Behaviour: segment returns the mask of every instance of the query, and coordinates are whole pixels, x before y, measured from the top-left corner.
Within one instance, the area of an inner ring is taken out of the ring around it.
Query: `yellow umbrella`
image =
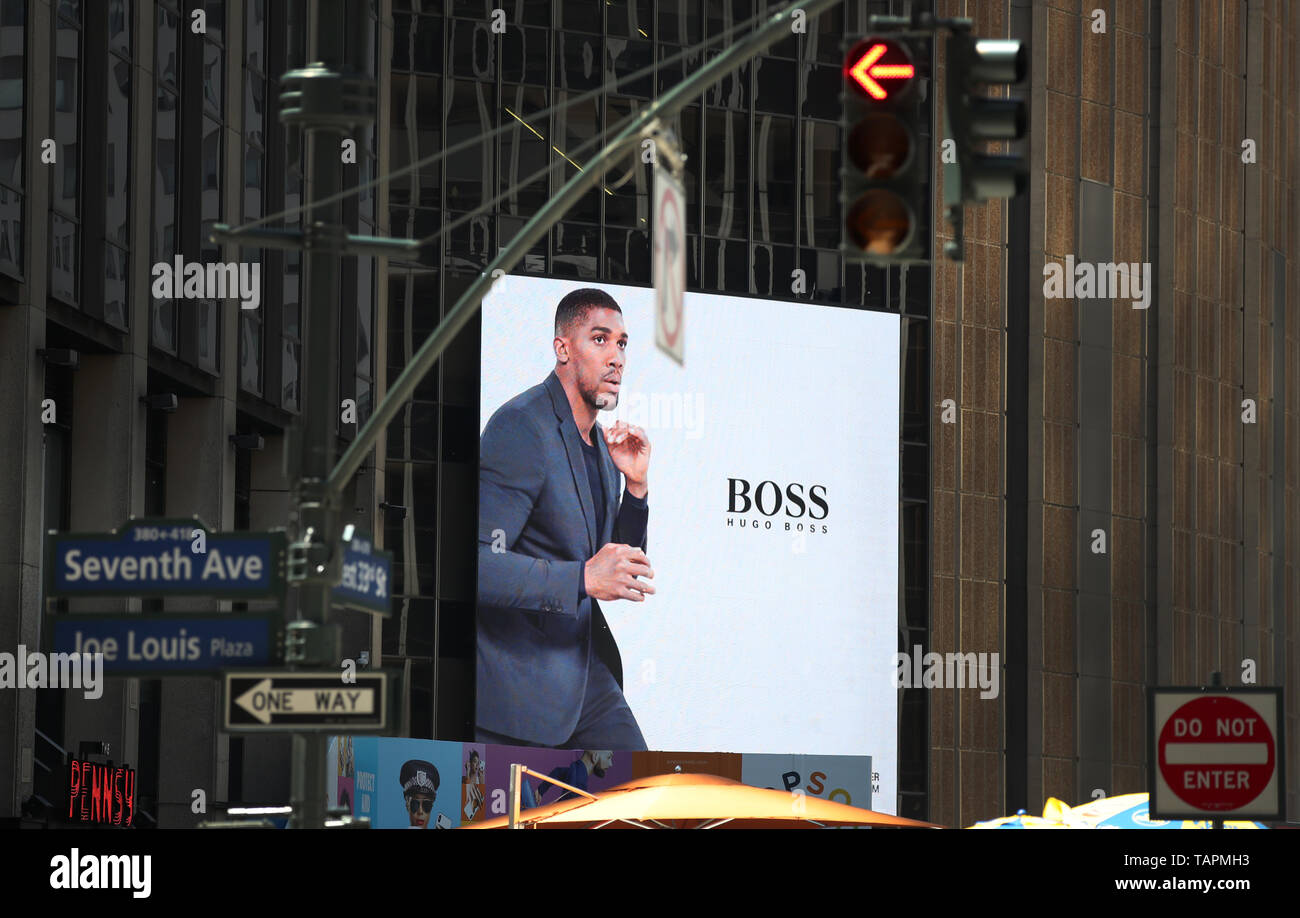
[[[602,792],[593,799],[573,798],[522,812],[518,821],[525,826],[540,828],[817,828],[827,826],[857,826],[939,828],[932,824],[881,813],[805,795],[754,787],[726,778],[705,774],[679,773],[635,779]],[[508,828],[508,816],[469,825],[462,828]]]

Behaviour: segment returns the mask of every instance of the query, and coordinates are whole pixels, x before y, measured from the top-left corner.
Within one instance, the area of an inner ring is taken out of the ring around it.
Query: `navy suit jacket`
[[[596,599],[585,596],[585,563],[610,541],[646,548],[647,512],[630,511],[627,496],[618,501],[619,474],[610,457],[599,423],[593,427],[592,440],[598,451],[606,506],[604,531],[599,531],[578,429],[564,389],[553,371],[545,381],[513,398],[495,412],[481,435],[480,458],[477,634],[477,725],[534,745],[559,746],[572,735],[578,723],[590,665],[602,659],[622,686],[621,657]]]

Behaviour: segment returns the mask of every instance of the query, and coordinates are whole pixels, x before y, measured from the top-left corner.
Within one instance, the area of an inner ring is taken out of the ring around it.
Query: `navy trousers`
[[[555,748],[624,751],[645,751],[647,747],[638,725],[621,689],[606,665],[598,659],[593,659],[590,667],[579,722],[569,739]],[[502,745],[532,745],[521,740],[488,730],[476,725],[475,742]]]

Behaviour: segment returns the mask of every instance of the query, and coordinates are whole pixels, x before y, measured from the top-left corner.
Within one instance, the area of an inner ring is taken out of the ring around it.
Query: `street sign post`
[[[211,615],[178,613],[170,615],[72,614],[51,614],[46,626],[48,653],[102,653],[105,676],[153,678],[175,676],[217,675],[234,666],[267,666],[280,661],[280,612],[270,614],[238,613]]]
[[[46,597],[176,596],[205,596],[222,599],[279,597],[282,592],[285,537],[282,531],[213,533],[197,518],[185,519],[131,519],[118,529],[108,533],[48,532],[45,544],[45,593]]]
[[[389,681],[387,672],[356,673],[353,681],[345,681],[340,673],[270,670],[223,674],[223,729],[228,732],[383,732],[388,725]]]
[[[685,235],[685,198],[683,186],[667,169],[657,167],[655,175],[655,205],[653,229],[653,280],[655,291],[655,334],[657,346],[680,364],[684,364],[684,325],[683,302],[685,283],[686,240]]]
[[[353,536],[345,549],[340,583],[331,591],[331,602],[336,607],[345,607],[373,613],[385,617],[390,617],[392,553],[374,548],[372,536],[362,533]]]
[[[1285,820],[1283,710],[1281,688],[1224,688],[1185,688],[1153,688],[1149,704],[1150,794],[1150,818],[1171,820],[1194,819],[1246,819],[1276,821]]]

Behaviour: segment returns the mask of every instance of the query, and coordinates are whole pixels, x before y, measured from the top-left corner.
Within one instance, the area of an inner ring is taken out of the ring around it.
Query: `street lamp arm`
[[[719,56],[630,119],[628,125],[580,171],[524,227],[475,280],[416,353],[339,460],[325,486],[330,495],[340,495],[368,453],[457,334],[479,308],[499,272],[507,274],[582,195],[602,179],[607,169],[641,138],[643,130],[656,119],[670,118],[722,77],[788,35],[797,10],[811,20],[842,0],[796,0],[775,14],[751,34],[722,52]]]

